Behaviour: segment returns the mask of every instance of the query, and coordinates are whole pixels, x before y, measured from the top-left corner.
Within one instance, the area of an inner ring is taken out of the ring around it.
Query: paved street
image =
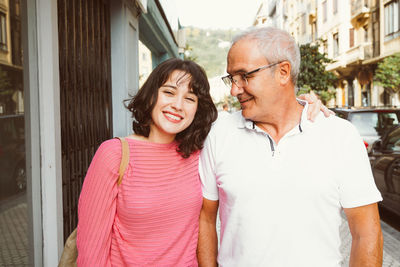
[[[25,201],[25,194],[12,200],[8,201],[0,206],[0,266],[9,267],[17,267],[28,266],[28,255],[27,251],[28,247],[27,230],[27,205]]]
[[[27,236],[27,206],[22,196],[0,207],[0,266],[11,267],[28,266],[27,261],[28,263],[27,249],[28,245]],[[384,238],[384,258],[383,267],[400,267],[400,232],[383,222],[381,222]],[[340,232],[342,241],[341,250],[344,260],[343,266],[348,266],[349,256],[351,244],[351,237],[345,218],[343,218],[343,222],[340,228]]]

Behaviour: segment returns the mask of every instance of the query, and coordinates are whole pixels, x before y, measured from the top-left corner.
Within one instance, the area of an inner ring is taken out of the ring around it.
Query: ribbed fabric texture
[[[78,253],[78,266],[197,266],[196,251],[199,227],[199,215],[202,203],[202,195],[198,172],[198,152],[187,159],[183,159],[176,151],[176,143],[168,144],[158,144],[139,140],[127,139],[130,147],[130,160],[121,185],[117,186],[118,172],[121,159],[121,144],[119,140],[113,139],[104,142],[97,151],[88,170],[82,189],[79,201],[78,213],[79,217],[77,241]]]

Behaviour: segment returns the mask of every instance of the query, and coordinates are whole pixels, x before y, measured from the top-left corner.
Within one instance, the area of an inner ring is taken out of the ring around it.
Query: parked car
[[[369,153],[370,160],[375,182],[383,197],[382,206],[387,209],[400,216],[400,125],[397,125],[385,133],[382,138],[374,142]]]
[[[26,189],[26,178],[25,155],[24,119],[24,114],[19,115],[4,115],[0,116],[0,200],[22,191]]]
[[[394,126],[399,124],[400,118],[400,109],[396,108],[385,108],[333,108],[332,110],[340,117],[350,121],[358,130],[360,134],[363,139],[368,151],[370,151],[370,148],[373,142],[377,140],[381,137],[383,133]]]

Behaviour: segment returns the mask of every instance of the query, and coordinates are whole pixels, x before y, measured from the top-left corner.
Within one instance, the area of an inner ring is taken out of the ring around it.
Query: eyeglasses
[[[231,88],[233,83],[237,86],[240,87],[244,87],[242,86],[248,85],[248,79],[252,77],[249,77],[249,76],[259,71],[269,68],[282,62],[284,61],[278,61],[280,62],[273,63],[256,69],[249,72],[236,74],[237,75],[228,75],[221,78],[227,87]]]

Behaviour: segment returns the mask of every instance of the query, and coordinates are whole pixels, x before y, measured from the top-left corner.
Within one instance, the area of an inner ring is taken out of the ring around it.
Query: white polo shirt
[[[355,127],[349,122],[334,116],[325,118],[321,112],[314,123],[307,120],[307,103],[302,103],[305,105],[300,122],[276,144],[268,135],[251,121],[245,120],[239,112],[219,120],[214,124],[206,141],[200,157],[200,174],[203,186],[203,197],[212,200],[219,200],[219,207],[221,226],[218,260],[220,266],[269,266],[273,267],[314,266],[320,267],[341,266],[339,227],[341,223],[340,209],[361,206],[381,201],[381,196],[375,185],[365,147]]]

